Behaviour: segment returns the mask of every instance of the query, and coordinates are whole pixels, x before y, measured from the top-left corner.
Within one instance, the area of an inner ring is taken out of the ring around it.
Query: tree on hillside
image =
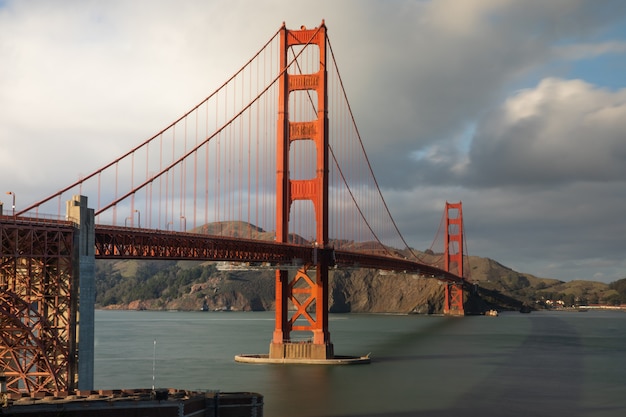
[[[626,278],[624,278],[609,284],[609,288],[617,291],[619,295],[612,296],[610,300],[606,300],[614,304],[626,304]]]

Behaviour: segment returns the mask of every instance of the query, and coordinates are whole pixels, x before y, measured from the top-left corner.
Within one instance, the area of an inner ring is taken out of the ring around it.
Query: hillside
[[[554,279],[537,277],[533,275],[515,271],[493,260],[486,258],[470,257],[471,277],[483,290],[483,294],[489,293],[497,293],[514,298],[528,305],[534,305],[540,308],[553,308],[556,301],[562,301],[564,306],[569,306],[587,304],[613,304],[619,292],[611,288],[609,284],[598,282],[577,280],[566,282]]]
[[[218,271],[216,263],[158,261],[97,261],[96,266],[96,300],[98,308],[189,310],[231,310],[274,310],[274,270],[246,270]],[[490,259],[480,258],[471,258],[473,271],[472,278],[477,284],[477,296],[465,304],[471,312],[480,312],[490,308],[518,310],[524,303],[539,308],[554,307],[547,302],[561,300],[567,305],[604,303],[611,304],[626,301],[626,295],[606,284],[587,281],[563,282],[515,272]],[[408,274],[382,274],[378,271],[362,270],[335,270],[330,272],[329,287],[329,308],[331,312],[414,313],[441,313],[444,287],[437,281]]]
[[[274,271],[270,269],[247,270],[240,268],[224,270],[219,263],[192,261],[110,261],[98,260],[96,264],[96,303],[99,308],[189,310],[274,310]],[[581,281],[564,282],[517,272],[488,258],[469,257],[469,270],[476,287],[466,302],[466,311],[478,313],[492,308],[517,310],[524,304],[538,308],[553,307],[558,300],[567,306],[591,303],[615,303],[622,299],[618,289],[626,288],[626,284],[616,288],[604,283]],[[329,311],[334,312],[411,313],[438,313],[442,312],[443,287],[440,282],[409,274],[382,273],[376,270],[355,269],[351,270],[331,270],[329,277]],[[271,234],[244,222],[225,222],[202,226],[194,232],[266,239],[271,238]],[[333,242],[344,249],[380,251],[380,245],[376,243]],[[439,254],[416,252],[424,262],[441,266],[443,257]],[[393,250],[403,256],[412,256],[407,252]],[[304,240],[294,235],[293,241]]]

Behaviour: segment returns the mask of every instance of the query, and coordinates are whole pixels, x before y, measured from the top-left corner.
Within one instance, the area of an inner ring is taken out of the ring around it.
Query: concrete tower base
[[[288,342],[284,343],[270,343],[270,354],[244,354],[235,356],[235,361],[243,363],[295,364],[330,365],[366,364],[371,362],[369,355],[357,357],[355,356],[334,356],[332,343],[324,344],[316,344],[309,342]]]
[[[286,342],[282,343],[270,343],[269,358],[276,359],[311,359],[320,360],[332,359],[334,356],[333,345],[332,343],[324,344],[316,344],[308,342]]]
[[[357,357],[355,356],[334,356],[333,358],[325,359],[295,358],[272,358],[265,354],[243,354],[235,356],[235,361],[242,363],[265,364],[295,364],[318,365],[342,365],[369,364],[371,361],[369,355]]]

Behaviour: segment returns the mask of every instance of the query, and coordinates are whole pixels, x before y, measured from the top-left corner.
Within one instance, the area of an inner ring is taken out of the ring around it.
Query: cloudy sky
[[[609,282],[626,277],[626,4],[621,0],[540,0],[326,1],[266,0],[102,1],[0,0],[0,182],[5,208],[11,197],[3,194],[10,189],[16,193],[18,206],[30,204],[107,162],[152,135],[208,95],[247,60],[286,22],[289,28],[315,27],[324,19],[363,141],[391,210],[411,247],[426,249],[437,230],[444,202],[462,200],[469,254],[490,257],[515,270],[563,280],[582,279]]]

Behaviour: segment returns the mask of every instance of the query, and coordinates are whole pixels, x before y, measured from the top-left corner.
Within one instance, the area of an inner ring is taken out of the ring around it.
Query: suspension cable
[[[159,173],[145,181],[134,189],[131,190],[122,196],[117,198],[112,202],[96,211],[94,216],[97,216],[126,198],[136,193],[136,192],[168,172],[203,146],[233,123],[239,117],[248,110],[254,104],[274,85],[293,63],[302,53],[304,49],[299,52],[259,94],[245,106],[229,120],[213,133],[183,155],[178,159],[166,167]],[[312,37],[313,39],[319,31],[319,28]],[[306,45],[310,45],[310,39]],[[176,124],[174,122],[170,127]],[[162,132],[167,131],[165,128]],[[53,196],[60,195],[58,193]],[[182,116],[179,120],[178,121],[182,120]],[[275,35],[272,40],[277,36]],[[190,113],[189,111],[186,115]],[[71,189],[72,187],[67,188]]]
[[[151,137],[121,156],[85,177],[84,177],[68,186],[16,213],[16,215],[20,215],[29,211],[45,203],[58,196],[59,197],[66,192],[97,175],[137,151],[184,119],[214,96],[226,86],[241,73],[245,70],[245,68],[261,54],[277,37],[282,29],[282,26],[259,51],[250,59],[233,75],[212,93],[207,97],[191,109],[169,125]],[[275,79],[270,85],[274,85]],[[107,208],[111,206],[110,204]]]
[[[405,240],[391,214],[387,204],[382,194],[379,184],[374,175],[372,167],[364,147],[351,107],[349,103],[342,79],[340,74],[332,47],[329,38],[328,43],[332,58],[337,74],[342,93],[343,93],[351,120],[355,130],[356,134],[367,164],[367,166],[373,179],[377,191],[381,199],[385,209],[398,235],[406,247],[414,257],[419,258]],[[374,235],[378,241],[378,237],[374,234]]]

